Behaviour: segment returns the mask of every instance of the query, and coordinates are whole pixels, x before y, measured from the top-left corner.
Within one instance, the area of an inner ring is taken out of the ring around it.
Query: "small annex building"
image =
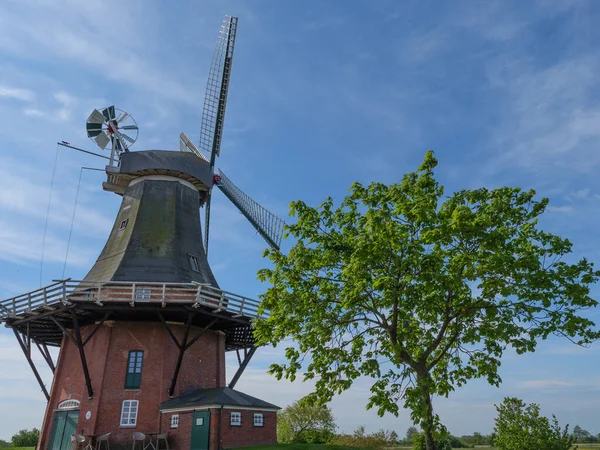
[[[272,444],[277,444],[276,425],[277,406],[228,387],[206,389],[200,388],[191,389],[179,396],[160,404],[161,420],[161,429],[170,431],[172,447],[180,449],[197,448],[234,448],[246,446]]]

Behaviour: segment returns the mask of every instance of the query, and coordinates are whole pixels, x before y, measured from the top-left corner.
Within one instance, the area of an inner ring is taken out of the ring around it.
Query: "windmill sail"
[[[220,176],[216,184],[220,189],[250,222],[258,232],[267,242],[273,248],[279,250],[283,233],[284,221],[263,207],[238,188],[221,170],[219,170]]]
[[[190,140],[185,133],[181,132],[180,135],[180,152],[189,152],[193,153],[204,161],[208,161],[207,159]]]
[[[210,155],[210,170],[214,174],[215,158],[219,156],[227,98],[238,19],[230,16],[225,16],[218,38],[209,73],[201,122],[200,141],[200,149],[205,153]],[[204,245],[206,254],[208,254],[211,194],[209,190],[206,203]]]
[[[230,16],[225,16],[218,38],[209,74],[206,90],[201,124],[200,141],[200,149],[211,155],[211,170],[214,166],[215,156],[219,156],[230,76],[238,19]]]

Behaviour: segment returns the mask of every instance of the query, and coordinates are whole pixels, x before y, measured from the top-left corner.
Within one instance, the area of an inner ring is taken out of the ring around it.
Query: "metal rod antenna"
[[[76,210],[80,189],[81,182],[82,178],[83,170],[101,171],[104,172],[104,170],[102,169],[87,167],[81,167],[80,172],[78,184],[76,193],[74,206],[73,208],[72,219],[69,232],[67,245],[64,264],[63,267],[62,278],[64,279],[69,252],[74,222]]]
[[[109,160],[112,159],[103,155],[72,146],[73,145],[62,143],[64,142],[57,142],[58,145],[76,150],[85,153],[95,156],[105,159]]]

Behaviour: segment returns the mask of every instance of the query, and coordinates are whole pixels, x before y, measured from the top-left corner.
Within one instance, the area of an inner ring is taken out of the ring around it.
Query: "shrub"
[[[545,417],[540,415],[540,406],[534,403],[527,405],[520,399],[506,397],[501,405],[496,407],[498,415],[495,421],[495,428],[496,436],[493,443],[502,450],[570,450],[574,439],[568,432],[568,424],[562,431],[557,420],[553,415],[552,423]]]

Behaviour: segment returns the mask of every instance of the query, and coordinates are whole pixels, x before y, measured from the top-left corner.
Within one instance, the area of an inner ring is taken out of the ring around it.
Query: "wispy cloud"
[[[545,379],[539,380],[530,380],[518,382],[517,386],[521,388],[542,389],[559,387],[563,387],[572,386],[573,384],[572,382],[568,382],[563,380]]]
[[[11,98],[23,101],[30,101],[34,99],[35,95],[33,91],[27,89],[13,88],[5,86],[0,85],[0,97]]]

